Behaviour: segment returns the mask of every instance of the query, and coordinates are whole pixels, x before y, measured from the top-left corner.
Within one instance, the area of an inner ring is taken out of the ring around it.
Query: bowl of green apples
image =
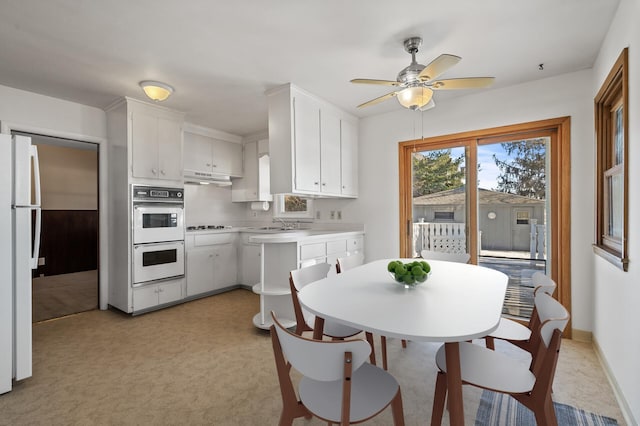
[[[431,267],[429,263],[423,260],[417,260],[409,262],[403,262],[399,260],[394,260],[389,262],[387,268],[388,272],[395,283],[403,285],[406,288],[412,288],[425,282],[431,274]]]

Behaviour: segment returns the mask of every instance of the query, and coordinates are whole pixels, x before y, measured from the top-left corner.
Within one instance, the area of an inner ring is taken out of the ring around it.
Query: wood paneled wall
[[[36,276],[43,274],[46,276],[91,270],[97,269],[98,249],[98,210],[42,210],[42,231],[40,253],[40,258],[45,258],[45,264],[34,271]]]

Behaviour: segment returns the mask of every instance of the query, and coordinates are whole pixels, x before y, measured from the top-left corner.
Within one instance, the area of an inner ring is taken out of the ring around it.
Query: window
[[[626,271],[628,266],[627,245],[628,166],[627,161],[628,95],[628,50],[624,49],[603,84],[595,99],[596,148],[597,162],[596,212],[597,216],[594,251],[615,265]]]
[[[530,216],[529,211],[516,211],[516,224],[521,225],[528,225],[529,223]]]
[[[453,221],[454,219],[454,212],[452,211],[437,211],[435,212],[434,213],[434,218],[436,221],[441,220]]]
[[[274,217],[297,219],[313,219],[313,199],[305,198],[299,196],[284,194],[278,194],[275,196]]]

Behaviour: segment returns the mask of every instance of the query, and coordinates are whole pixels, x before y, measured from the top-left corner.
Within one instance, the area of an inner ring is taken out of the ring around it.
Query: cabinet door
[[[241,284],[252,286],[260,282],[260,269],[261,249],[260,245],[244,244],[242,246],[241,266],[240,273],[240,280]]]
[[[172,302],[180,300],[183,298],[182,291],[182,281],[178,281],[165,284],[158,285],[158,300],[159,304],[163,304]]]
[[[321,160],[321,186],[320,191],[324,193],[335,194],[340,194],[341,179],[340,174],[341,140],[340,118],[333,114],[322,109],[320,114],[321,122],[320,134]]]
[[[214,270],[214,288],[218,289],[231,286],[237,284],[237,255],[234,244],[233,243],[217,245],[214,250],[214,257],[215,261]]]
[[[185,133],[184,138],[184,169],[187,170],[207,172],[211,172],[212,166],[212,147],[211,140],[207,137],[191,133]]]
[[[236,143],[218,140],[212,140],[212,157],[212,172],[222,174],[236,176],[242,176],[242,145]]]
[[[158,118],[154,115],[137,111],[132,114],[131,120],[132,156],[132,173],[133,177],[144,178],[159,178],[158,155]]]
[[[295,174],[295,188],[300,191],[320,192],[320,112],[319,107],[312,99],[302,96],[298,96],[293,99],[294,105],[294,130],[295,162],[294,166]]]
[[[159,178],[164,179],[177,180],[181,180],[183,167],[182,160],[182,133],[181,124],[179,121],[162,118],[158,118],[158,154]]]
[[[133,311],[138,311],[156,306],[158,305],[158,286],[154,285],[140,287],[133,290]]]
[[[358,141],[357,128],[356,124],[343,120],[341,123],[341,194],[348,196],[357,196],[358,192]]]
[[[187,269],[186,273],[187,281],[187,296],[192,296],[214,290],[214,279],[215,249],[209,248],[198,248],[188,250],[186,258],[187,262]]]

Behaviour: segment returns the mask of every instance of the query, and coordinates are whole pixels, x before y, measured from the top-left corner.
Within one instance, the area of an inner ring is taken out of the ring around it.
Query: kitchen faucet
[[[273,218],[275,219],[282,223],[282,227],[287,230],[294,229],[294,224],[288,223],[286,222],[282,219],[278,217]]]

